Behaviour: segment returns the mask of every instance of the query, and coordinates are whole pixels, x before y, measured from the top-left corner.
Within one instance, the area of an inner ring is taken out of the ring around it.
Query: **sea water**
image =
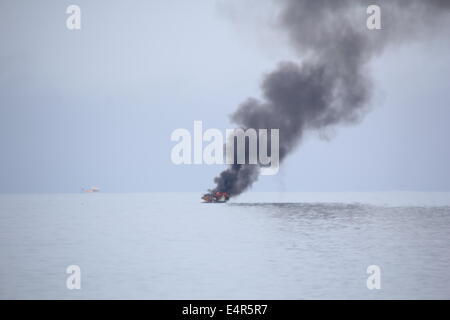
[[[225,204],[200,204],[200,193],[97,194],[62,194],[0,195],[0,299],[304,299],[450,299],[450,193],[408,193],[388,192],[383,193],[248,193]],[[72,264],[80,267],[81,289],[68,290],[66,269]],[[369,289],[367,267],[378,265],[380,289]]]

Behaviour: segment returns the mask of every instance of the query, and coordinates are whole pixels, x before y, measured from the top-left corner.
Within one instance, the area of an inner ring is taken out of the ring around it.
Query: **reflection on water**
[[[365,216],[376,211],[376,207],[368,205],[358,204],[328,203],[233,203],[229,206],[237,207],[241,210],[249,211],[250,210],[266,214],[271,217],[280,219],[290,224],[292,223],[299,222],[311,223],[312,222],[307,220],[326,220],[325,224],[330,224],[339,222],[351,223],[355,224],[359,223],[363,223]]]
[[[382,206],[359,203],[319,202],[302,203],[288,202],[259,202],[216,204],[199,204],[197,195],[187,194],[106,194],[84,195],[28,195],[0,196],[0,298],[45,298],[90,299],[105,298],[170,299],[254,299],[367,298],[372,299],[395,298],[450,298],[449,282],[450,278],[450,206]],[[82,291],[70,291],[65,288],[66,267],[72,264],[80,265],[82,272]],[[382,290],[371,290],[366,287],[367,267],[374,264],[380,266],[382,274]]]
[[[332,218],[336,213],[361,214],[373,207],[371,206],[360,204],[327,203],[231,203],[228,205],[235,207],[239,207],[243,209],[255,209],[265,211],[275,215],[280,215],[280,217],[302,217],[309,216],[313,218],[324,217]]]

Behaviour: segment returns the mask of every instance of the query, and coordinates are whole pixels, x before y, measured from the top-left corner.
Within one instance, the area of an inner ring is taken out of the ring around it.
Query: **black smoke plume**
[[[281,28],[286,31],[292,44],[299,56],[300,62],[281,62],[274,71],[266,75],[262,83],[262,100],[251,98],[241,104],[232,117],[233,122],[242,128],[266,129],[280,128],[280,162],[298,145],[307,130],[319,130],[332,126],[357,123],[367,112],[373,89],[373,85],[368,68],[368,64],[374,56],[381,53],[388,45],[396,45],[412,38],[419,38],[433,31],[440,30],[450,8],[450,0],[381,0],[375,1],[353,0],[276,0],[280,7],[278,22]],[[251,186],[258,178],[260,167],[256,165],[242,164],[234,164],[215,178],[216,187],[213,191],[226,192],[233,196],[240,194]],[[369,30],[366,25],[367,7],[373,3],[381,7],[382,30]]]

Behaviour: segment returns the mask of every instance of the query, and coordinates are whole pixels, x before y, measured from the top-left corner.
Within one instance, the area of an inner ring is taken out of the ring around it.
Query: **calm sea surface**
[[[383,299],[450,298],[450,193],[249,193],[226,204],[203,204],[199,202],[200,193],[105,194],[0,195],[0,298],[21,299],[257,299]],[[77,264],[81,269],[81,290],[67,290],[66,285],[66,267]],[[369,265],[378,265],[381,270],[381,290],[368,290],[366,269]]]

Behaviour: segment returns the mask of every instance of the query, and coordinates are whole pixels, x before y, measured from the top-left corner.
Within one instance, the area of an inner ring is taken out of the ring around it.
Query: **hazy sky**
[[[109,192],[173,191],[201,191],[213,186],[212,179],[222,170],[222,166],[190,165],[175,166],[170,160],[170,152],[175,143],[169,140],[172,131],[178,128],[193,129],[193,120],[202,120],[205,128],[232,129],[229,116],[246,97],[260,95],[259,87],[263,74],[272,70],[280,60],[293,57],[282,35],[260,24],[259,14],[265,10],[250,6],[245,9],[255,11],[251,22],[240,20],[238,15],[211,0],[181,1],[99,1],[36,1],[0,0],[0,192],[78,192],[83,187],[98,186]],[[443,36],[388,50],[371,65],[376,87],[371,111],[359,125],[338,128],[323,134],[331,138],[327,140],[316,134],[308,135],[301,146],[286,161],[277,176],[264,176],[253,186],[255,191],[353,191],[408,190],[450,191],[450,150],[448,146],[450,110],[450,43]],[[71,4],[80,5],[82,12],[82,31],[69,31],[66,27],[66,7]]]

